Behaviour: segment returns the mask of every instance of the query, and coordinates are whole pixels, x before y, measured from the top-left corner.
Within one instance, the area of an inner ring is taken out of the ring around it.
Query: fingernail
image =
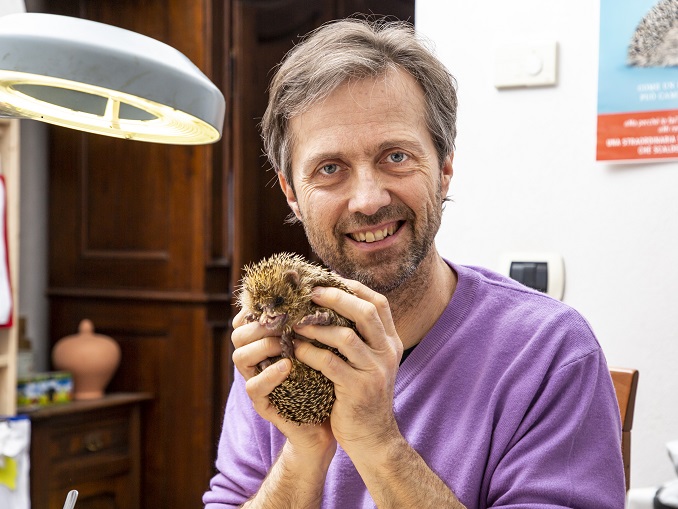
[[[283,373],[287,372],[289,370],[289,366],[287,362],[284,360],[282,360],[277,363],[278,370]]]
[[[313,290],[314,297],[315,296],[321,296],[325,293],[326,289],[327,288],[321,287],[315,287]]]

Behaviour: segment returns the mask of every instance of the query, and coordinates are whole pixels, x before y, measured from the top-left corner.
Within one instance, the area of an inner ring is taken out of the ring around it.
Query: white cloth
[[[23,509],[30,509],[29,457],[31,428],[30,421],[27,417],[19,417],[0,422],[0,508]]]

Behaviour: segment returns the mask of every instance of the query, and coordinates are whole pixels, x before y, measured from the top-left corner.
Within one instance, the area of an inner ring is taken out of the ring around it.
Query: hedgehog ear
[[[286,271],[283,275],[283,279],[291,286],[296,290],[300,285],[300,277],[298,271],[291,269]]]

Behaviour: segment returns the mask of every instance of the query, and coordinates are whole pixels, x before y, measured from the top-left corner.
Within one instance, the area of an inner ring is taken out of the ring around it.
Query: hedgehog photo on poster
[[[627,62],[629,66],[650,67],[663,67],[678,66],[678,0],[659,0],[643,18],[638,25],[633,35],[628,48]]]

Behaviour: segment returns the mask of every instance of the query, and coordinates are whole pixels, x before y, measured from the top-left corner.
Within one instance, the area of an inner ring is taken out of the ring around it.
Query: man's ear
[[[294,214],[298,220],[301,220],[301,216],[298,203],[296,197],[295,193],[291,185],[287,181],[285,177],[282,172],[278,171],[278,179],[282,190],[285,195],[288,204]]]
[[[453,175],[453,159],[454,153],[451,153],[444,159],[441,174],[441,180],[442,178],[441,187],[443,196],[447,196],[449,190],[451,179]]]

